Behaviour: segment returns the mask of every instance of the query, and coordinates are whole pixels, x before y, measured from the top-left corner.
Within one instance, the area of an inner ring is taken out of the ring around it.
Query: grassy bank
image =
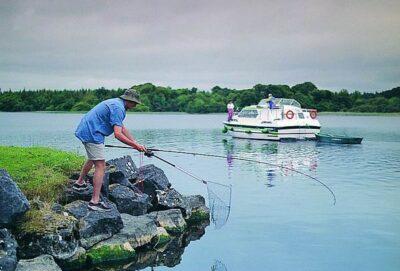
[[[29,199],[39,196],[41,200],[52,201],[60,195],[62,187],[66,185],[68,181],[68,177],[74,172],[79,171],[85,159],[84,157],[73,153],[42,147],[24,147],[0,146],[0,169],[5,169],[10,175],[27,197]]]

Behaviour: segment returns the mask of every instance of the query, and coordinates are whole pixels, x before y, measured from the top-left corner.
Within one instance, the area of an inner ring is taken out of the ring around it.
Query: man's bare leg
[[[99,202],[100,198],[100,193],[102,185],[105,172],[105,160],[95,160],[97,161],[93,161],[95,168],[95,170],[93,178],[93,188],[94,186],[91,202],[96,204]]]
[[[86,176],[93,166],[93,164],[94,164],[92,160],[87,160],[84,165],[80,173],[80,175],[77,181],[76,182],[77,184],[82,185],[84,184],[84,180]]]

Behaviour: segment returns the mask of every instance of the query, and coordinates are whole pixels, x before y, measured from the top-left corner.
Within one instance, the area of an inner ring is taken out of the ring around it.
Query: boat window
[[[298,113],[298,118],[300,119],[304,119],[304,114],[302,113]]]
[[[238,116],[244,118],[255,118],[259,115],[258,114],[257,110],[242,110],[239,114]]]

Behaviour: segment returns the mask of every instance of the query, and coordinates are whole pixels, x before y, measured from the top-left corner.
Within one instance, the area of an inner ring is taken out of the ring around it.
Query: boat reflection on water
[[[304,172],[316,172],[318,165],[318,151],[316,147],[316,143],[312,141],[278,142],[257,141],[242,139],[232,139],[228,140],[223,140],[223,145],[226,153],[228,170],[228,176],[231,177],[235,167],[239,167],[238,163],[247,163],[249,167],[261,177],[266,180],[265,185],[268,187],[275,187],[274,183],[278,176],[292,176],[298,174],[292,170]],[[258,161],[258,162],[235,161],[235,157],[249,160]]]
[[[199,240],[205,233],[205,229],[210,223],[210,221],[206,220],[201,223],[188,225],[188,229],[181,234],[171,235],[171,240],[167,243],[161,246],[153,245],[153,247],[144,247],[136,250],[136,256],[131,262],[115,263],[105,266],[99,266],[95,267],[90,271],[112,271],[117,270],[128,271],[141,270],[149,267],[154,270],[159,266],[174,267],[180,263],[185,249],[191,241]],[[217,270],[227,270],[225,269],[214,269]]]

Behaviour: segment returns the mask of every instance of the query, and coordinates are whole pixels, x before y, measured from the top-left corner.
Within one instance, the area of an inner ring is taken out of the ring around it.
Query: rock
[[[58,264],[62,269],[67,270],[80,270],[84,268],[87,264],[87,258],[86,251],[83,247],[78,247],[75,254],[71,257],[66,259],[58,260],[57,261]]]
[[[146,194],[136,193],[129,188],[125,186],[117,184],[110,185],[110,200],[115,203],[120,213],[126,213],[132,215],[142,215],[147,213],[149,208],[151,208],[150,197]]]
[[[33,259],[23,260],[19,261],[17,266],[16,271],[62,271],[62,270],[56,263],[51,255],[42,255]]]
[[[92,197],[93,191],[93,185],[88,182],[87,181],[88,188],[84,190],[78,191],[72,188],[73,184],[77,181],[75,180],[70,180],[69,184],[68,185],[64,190],[61,196],[60,195],[60,200],[63,204],[67,204],[78,200],[86,201],[90,201]]]
[[[141,185],[141,181],[143,181],[143,187],[144,191],[143,192],[149,195],[153,200],[154,196],[155,198],[156,190],[160,190],[164,191],[171,187],[171,184],[164,173],[161,169],[151,164],[150,165],[146,165],[139,168],[138,173],[138,178],[137,185],[139,186]]]
[[[210,225],[210,220],[203,220],[199,221],[195,221],[197,222],[194,224],[190,224],[186,236],[186,242],[188,243],[192,241],[199,240],[205,233],[205,228]]]
[[[38,198],[35,198],[30,201],[30,207],[31,209],[40,210],[44,209],[45,205],[45,203]]]
[[[16,255],[17,243],[13,236],[11,235],[7,229],[0,229],[0,270],[5,271],[14,271],[17,265],[17,257]]]
[[[185,219],[190,217],[191,213],[191,209],[190,207],[179,192],[172,188],[171,188],[164,191],[158,190],[156,192],[156,197],[157,209],[159,210],[180,209],[182,212],[182,214]]]
[[[204,220],[209,220],[210,216],[210,212],[205,203],[205,199],[201,195],[183,196],[177,191],[171,188],[165,191],[156,190],[156,198],[157,210],[181,209],[184,219],[190,222],[194,222]]]
[[[183,199],[190,210],[191,211],[191,215],[189,217],[185,217],[186,220],[191,223],[194,223],[205,220],[210,220],[210,211],[208,207],[206,206],[204,197],[200,195],[193,195],[189,196],[184,196]]]
[[[127,240],[123,241],[117,238],[112,238],[105,241],[100,242],[93,247],[88,250],[87,255],[89,260],[92,265],[97,265],[101,263],[113,262],[127,260],[135,257],[136,253],[134,249]]]
[[[16,239],[19,245],[18,252],[18,256],[21,258],[32,258],[44,254],[48,254],[57,259],[65,259],[74,255],[78,247],[78,241],[76,237],[77,229],[77,221],[74,217],[52,212],[49,207],[38,210],[29,211],[29,215],[22,224],[17,227]]]
[[[153,212],[146,215],[155,220],[158,227],[159,226],[165,228],[168,232],[173,233],[180,233],[184,231],[187,227],[187,225],[182,215],[182,212],[178,209],[172,209],[170,210]]]
[[[170,236],[165,228],[161,227],[157,227],[157,241],[155,245],[155,246],[159,252],[160,251],[159,248],[164,246],[171,240],[171,236]]]
[[[7,227],[12,227],[14,223],[16,218],[24,214],[29,208],[29,202],[25,196],[17,186],[8,173],[4,170],[0,170],[0,228]]]
[[[132,181],[137,178],[138,174],[138,170],[131,157],[131,156],[128,155],[123,157],[114,159],[107,161],[107,165],[109,165],[110,179],[110,184],[115,183],[122,184],[123,186],[125,182],[130,180]]]
[[[51,207],[51,210],[56,213],[59,214],[63,214],[63,208],[61,204],[57,203],[53,203]]]
[[[146,215],[138,216],[133,216],[126,214],[122,214],[121,216],[123,220],[124,224],[124,228],[117,234],[113,238],[115,237],[124,240],[128,240],[133,248],[137,248],[145,245],[150,243],[155,236],[157,236],[157,230],[156,223],[154,219]]]
[[[114,204],[106,199],[103,200],[111,207],[111,211],[107,212],[93,211],[88,209],[88,202],[78,201],[73,202],[63,207],[70,214],[75,217],[79,220],[78,226],[78,230],[80,239],[80,243],[83,248],[87,249],[99,242],[109,238],[114,234],[120,231],[124,226],[122,221],[121,216]]]

